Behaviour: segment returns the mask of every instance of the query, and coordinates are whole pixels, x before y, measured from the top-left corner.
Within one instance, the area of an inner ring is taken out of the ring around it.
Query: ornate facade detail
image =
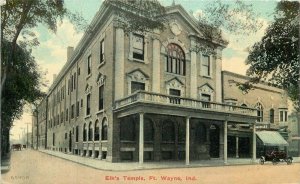
[[[213,88],[208,84],[204,84],[206,85],[201,85],[203,86],[199,87],[199,92],[202,93],[209,94],[213,94],[214,92]]]
[[[88,84],[86,84],[85,91],[86,95],[87,94],[91,93],[92,89],[92,88],[93,87]]]
[[[180,35],[182,31],[182,29],[180,25],[179,25],[175,19],[174,20],[173,19],[169,25],[172,33],[176,36]]]
[[[97,86],[101,86],[105,84],[106,76],[101,73],[99,73],[96,80]]]

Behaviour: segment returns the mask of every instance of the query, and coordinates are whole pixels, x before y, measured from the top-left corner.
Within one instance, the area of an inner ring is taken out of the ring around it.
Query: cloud
[[[66,62],[67,58],[67,46],[71,46],[75,47],[83,35],[83,33],[77,33],[74,27],[68,20],[64,20],[62,24],[58,25],[57,33],[55,34],[49,32],[40,34],[39,40],[42,40],[42,36],[46,34],[50,35],[48,39],[40,43],[39,47],[32,51],[34,56],[35,56],[36,60],[44,72],[46,69],[47,71],[46,79],[50,81],[50,85],[52,82],[53,74],[58,74]]]
[[[245,62],[246,55],[245,57],[239,56],[241,57],[223,57],[222,66],[223,70],[229,71],[243,75],[245,75],[248,68],[248,66],[246,66],[244,60]]]

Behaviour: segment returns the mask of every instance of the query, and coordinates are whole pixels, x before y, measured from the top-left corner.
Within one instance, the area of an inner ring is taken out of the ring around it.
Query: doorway
[[[210,151],[209,151],[211,159],[212,158],[219,158],[219,127],[217,125],[213,124],[210,127],[209,133],[210,145]]]

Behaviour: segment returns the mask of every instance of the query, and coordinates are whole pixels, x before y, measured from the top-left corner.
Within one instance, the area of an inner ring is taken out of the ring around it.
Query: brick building
[[[228,150],[232,150],[231,136],[238,134],[245,136],[243,130],[235,133],[232,127],[247,127],[247,140],[241,140],[247,148],[243,152],[248,157],[256,158],[256,144],[255,123],[257,119],[257,110],[255,105],[262,100],[252,99],[246,99],[242,105],[243,99],[235,99],[229,93],[237,92],[230,88],[226,73],[222,73],[222,50],[227,46],[226,41],[210,41],[210,46],[198,53],[196,47],[208,41],[198,28],[197,22],[179,5],[166,6],[166,16],[169,21],[163,31],[157,30],[143,34],[139,33],[126,33],[115,21],[117,8],[108,3],[104,3],[95,16],[88,30],[84,35],[75,50],[71,47],[68,48],[67,61],[50,88],[44,106],[39,106],[38,112],[46,112],[45,134],[46,148],[52,150],[93,158],[104,159],[109,162],[117,162],[129,160],[142,162],[148,160],[158,161],[163,160],[185,160],[188,165],[191,160],[222,158],[226,163]],[[274,104],[274,121],[278,120],[278,105],[282,103],[277,100]],[[264,111],[270,109],[263,101]]]

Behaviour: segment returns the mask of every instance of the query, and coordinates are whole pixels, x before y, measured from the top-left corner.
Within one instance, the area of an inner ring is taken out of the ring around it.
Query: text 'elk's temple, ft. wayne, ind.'
[[[120,1],[118,6],[107,0],[101,6],[83,37],[75,49],[70,46],[67,50],[67,59],[66,63],[53,82],[46,96],[40,103],[33,117],[33,145],[38,148],[62,152],[92,159],[100,159],[112,162],[132,161],[142,163],[146,161],[182,160],[188,164],[195,160],[208,160],[214,158],[224,159],[225,164],[228,157],[234,157],[254,159],[268,146],[281,148],[288,145],[287,116],[288,109],[286,92],[280,89],[261,82],[254,85],[254,89],[245,94],[237,85],[248,81],[249,77],[222,70],[222,51],[229,43],[223,39],[215,40],[206,38],[199,27],[199,22],[178,4],[165,7],[165,28],[144,32],[126,32],[116,20],[121,6],[128,7],[121,10],[134,14],[135,1]]]

